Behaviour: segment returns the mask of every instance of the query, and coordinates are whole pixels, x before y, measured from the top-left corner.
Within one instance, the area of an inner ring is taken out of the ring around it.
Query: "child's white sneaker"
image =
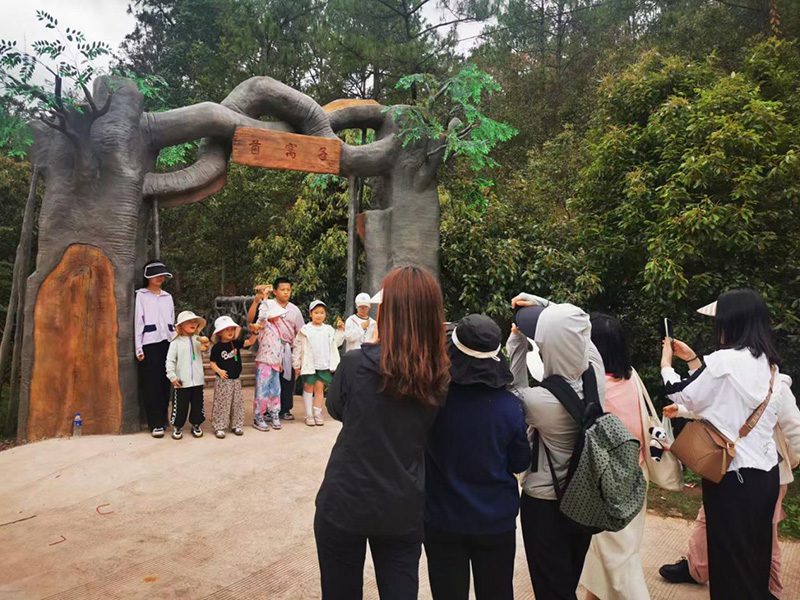
[[[200,426],[201,425],[193,425],[191,431],[192,435],[196,438],[199,438],[203,436],[203,432]]]
[[[324,421],[322,413],[322,409],[314,406],[313,411],[313,418],[315,426],[324,426]]]
[[[305,424],[308,426],[314,427],[316,423],[314,417],[311,415],[305,417]]]
[[[180,440],[182,437],[182,432],[180,428],[174,427],[173,430],[171,437],[176,440]]]
[[[279,416],[279,411],[270,411],[270,423],[273,429],[280,430],[282,426]]]
[[[258,416],[260,417],[254,419],[253,426],[256,429],[260,431],[268,431],[269,427],[265,420],[264,420],[262,416]]]
[[[215,436],[220,439],[224,439],[226,435],[224,430],[218,430],[215,432]]]

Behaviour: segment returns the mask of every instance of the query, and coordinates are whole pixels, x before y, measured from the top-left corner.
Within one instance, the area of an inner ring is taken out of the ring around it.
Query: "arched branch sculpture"
[[[420,264],[438,274],[439,212],[435,175],[441,160],[440,140],[421,141],[402,147],[391,111],[379,106],[351,106],[328,112],[304,94],[268,77],[255,77],[241,83],[219,104],[208,102],[158,113],[143,113],[143,98],[131,80],[105,77],[95,80],[92,98],[105,111],[79,132],[79,143],[42,123],[34,124],[35,144],[32,155],[46,182],[40,217],[36,270],[29,279],[24,308],[23,362],[18,437],[23,441],[68,434],[75,411],[83,414],[86,433],[136,432],[140,427],[136,362],[133,345],[134,293],[146,255],[146,240],[154,196],[162,206],[176,206],[204,199],[224,186],[232,137],[238,127],[249,127],[331,138],[346,128],[374,128],[377,140],[362,146],[341,145],[340,174],[376,178],[377,206],[363,215],[368,276],[367,287],[375,291],[386,271],[399,264]],[[202,138],[196,163],[173,173],[154,173],[157,156],[162,148]]]

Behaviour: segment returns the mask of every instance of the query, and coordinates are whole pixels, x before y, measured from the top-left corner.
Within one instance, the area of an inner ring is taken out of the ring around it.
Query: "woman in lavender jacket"
[[[171,387],[166,375],[165,364],[170,341],[174,336],[174,303],[171,295],[162,289],[164,282],[172,276],[161,261],[151,261],[144,266],[144,286],[136,291],[135,309],[134,339],[136,356],[140,364],[140,380],[143,391],[142,396],[149,429],[153,437],[160,438],[164,436]]]

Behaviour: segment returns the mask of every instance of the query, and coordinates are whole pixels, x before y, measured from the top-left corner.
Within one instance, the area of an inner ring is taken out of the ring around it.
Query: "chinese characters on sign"
[[[342,149],[342,141],[335,137],[330,138],[244,127],[237,129],[234,136],[232,158],[234,162],[251,166],[275,169],[285,169],[315,173],[339,174]]]

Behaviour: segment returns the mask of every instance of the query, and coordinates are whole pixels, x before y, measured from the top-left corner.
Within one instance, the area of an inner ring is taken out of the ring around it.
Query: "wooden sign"
[[[248,127],[241,127],[236,129],[233,141],[232,160],[236,163],[273,169],[294,170],[316,173],[340,174],[341,139],[320,137],[287,133]]]

